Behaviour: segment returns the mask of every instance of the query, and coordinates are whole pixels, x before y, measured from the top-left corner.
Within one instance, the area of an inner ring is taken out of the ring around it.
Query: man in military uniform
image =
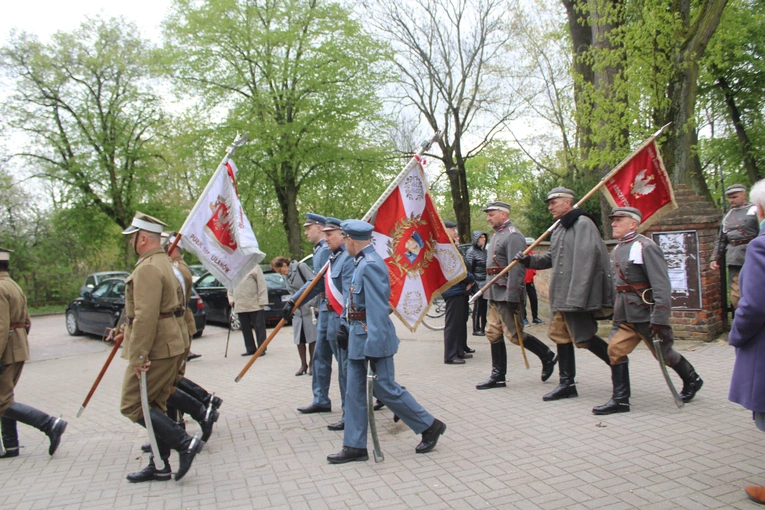
[[[354,269],[353,259],[348,256],[345,248],[340,219],[327,217],[323,230],[330,255],[329,259],[330,265],[323,279],[323,285],[317,284],[309,295],[305,297],[301,306],[305,306],[315,295],[322,295],[326,306],[326,321],[325,338],[316,342],[325,341],[338,364],[338,381],[341,397],[343,415],[340,421],[328,425],[329,430],[337,431],[344,430],[345,424],[344,418],[345,412],[347,357],[347,335],[338,342],[338,333]],[[317,377],[321,386],[320,396],[328,395],[331,376],[331,359],[327,367],[314,368],[314,378],[322,369],[328,377]],[[296,300],[304,291],[311,282],[307,282],[292,298]],[[287,304],[292,312],[292,305]]]
[[[328,455],[327,460],[333,464],[368,460],[367,443],[367,426],[366,392],[367,362],[377,376],[374,385],[375,395],[397,416],[417,434],[422,434],[422,440],[415,449],[416,453],[426,453],[434,449],[440,437],[446,429],[446,425],[432,416],[403,388],[394,379],[394,368],[393,357],[398,349],[399,341],[389,314],[390,284],[387,266],[371,244],[372,224],[357,220],[346,220],[342,224],[348,255],[353,257],[355,268],[349,292],[345,315],[348,333],[348,367],[346,397],[346,412],[343,447],[339,453]]]
[[[183,259],[180,249],[177,245],[169,253],[177,232],[162,233],[162,247],[171,259],[174,272],[184,292],[184,304],[185,312],[182,318],[176,318],[181,326],[182,331],[188,331],[184,336],[185,354],[181,359],[178,374],[174,383],[175,388],[168,399],[167,406],[167,414],[178,422],[185,431],[185,423],[183,419],[183,413],[187,413],[200,425],[202,432],[202,441],[207,442],[212,433],[214,423],[218,420],[219,414],[217,410],[222,403],[221,399],[210,394],[200,386],[185,377],[186,363],[191,347],[191,340],[196,332],[196,328],[193,315],[190,309],[186,306],[190,298],[193,279],[190,269]],[[143,452],[150,453],[150,444],[146,443],[142,447]],[[207,411],[208,405],[210,409],[209,417]],[[214,400],[211,407],[210,399]]]
[[[184,316],[183,289],[173,270],[170,260],[162,249],[160,236],[165,224],[156,218],[137,212],[130,226],[122,233],[131,236],[130,242],[139,258],[133,272],[125,281],[125,301],[126,327],[124,333],[122,357],[129,361],[123,381],[121,413],[143,427],[150,418],[156,436],[160,455],[165,464],[163,469],[157,469],[152,456],[147,467],[139,472],[128,474],[128,481],[135,482],[170,479],[171,471],[168,461],[171,447],[179,452],[179,466],[175,479],[180,480],[188,471],[196,455],[204,444],[196,438],[188,436],[180,426],[165,414],[169,397],[173,391],[179,368],[185,354],[183,323],[177,320]],[[149,418],[143,415],[140,395],[140,377],[142,372],[146,373],[148,398],[151,409]]]
[[[555,354],[539,339],[523,331],[522,326],[525,315],[525,268],[519,263],[492,286],[483,294],[488,301],[487,321],[485,330],[486,338],[491,342],[492,371],[488,379],[475,387],[480,390],[506,386],[507,354],[505,335],[514,345],[519,345],[518,334],[522,335],[524,348],[536,355],[540,359],[542,366],[541,380],[546,381],[551,377],[556,361]],[[486,264],[487,278],[491,279],[509,265],[512,256],[526,247],[525,237],[509,220],[510,205],[499,200],[488,204],[483,210],[487,215],[487,221],[496,232],[490,238]],[[516,323],[521,326],[520,333],[516,328]]]
[[[605,405],[593,407],[592,413],[600,415],[629,412],[630,383],[627,357],[641,341],[645,341],[653,353],[654,347],[651,337],[658,336],[661,340],[661,348],[664,362],[678,373],[684,384],[680,397],[685,402],[691,401],[703,383],[693,367],[684,357],[673,349],[673,333],[670,325],[671,307],[671,289],[666,262],[661,250],[652,239],[637,233],[643,215],[638,209],[630,207],[616,207],[611,214],[613,234],[620,242],[611,253],[612,274],[615,282],[616,298],[614,309],[613,325],[610,335],[608,353],[611,363],[613,387],[613,396]]]
[[[328,390],[331,379],[333,351],[328,338],[328,325],[332,312],[328,309],[326,296],[324,292],[325,287],[324,276],[315,287],[320,294],[319,315],[317,323],[317,338],[314,349],[312,368],[312,385],[313,399],[312,404],[296,409],[300,412],[305,414],[331,412],[331,401],[329,397]],[[330,252],[327,246],[323,230],[326,225],[326,217],[312,213],[307,213],[304,225],[306,238],[314,244],[313,253],[313,264],[314,274],[318,273],[330,257]],[[310,282],[306,282],[302,288],[295,293],[285,305],[283,312],[285,318],[291,317],[295,301],[307,288]]]
[[[546,201],[554,219],[561,221],[552,233],[548,254],[523,256],[521,250],[515,256],[524,266],[536,269],[552,269],[549,290],[550,307],[553,314],[547,336],[557,344],[560,383],[553,391],[543,396],[543,400],[550,401],[578,396],[575,384],[575,368],[574,345],[578,348],[586,348],[609,365],[608,344],[597,333],[596,316],[609,313],[614,303],[608,251],[601,237],[594,219],[583,210],[573,208],[574,192],[564,187],[555,187],[548,195]]]
[[[29,348],[27,338],[31,325],[24,293],[8,273],[11,251],[0,247],[0,425],[4,452],[0,458],[18,457],[19,453],[19,446],[17,430],[17,421],[34,427],[46,434],[50,440],[49,455],[53,455],[58,447],[62,436],[67,426],[67,422],[14,400],[14,389],[20,378],[24,362],[29,360]]]
[[[731,293],[731,303],[734,309],[737,308],[740,295],[738,279],[741,268],[744,264],[747,244],[759,234],[759,224],[756,214],[756,207],[747,202],[746,189],[742,184],[735,184],[726,188],[726,194],[731,208],[723,218],[720,231],[716,240],[710,268],[714,270],[719,270],[719,262],[724,252],[728,271],[728,283]]]

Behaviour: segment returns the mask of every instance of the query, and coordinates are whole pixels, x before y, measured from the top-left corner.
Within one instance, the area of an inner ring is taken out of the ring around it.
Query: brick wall
[[[720,273],[710,269],[709,265],[722,214],[713,204],[684,186],[678,184],[675,188],[676,201],[680,207],[675,211],[663,217],[643,233],[650,238],[652,232],[663,231],[696,230],[698,235],[701,291],[702,304],[700,310],[673,310],[671,322],[677,339],[711,341],[723,332],[722,303],[720,292]],[[540,300],[548,302],[550,270],[541,270],[536,273],[535,283]],[[547,241],[537,247],[535,254],[546,254],[550,246]],[[605,242],[610,252],[616,243],[612,241]]]

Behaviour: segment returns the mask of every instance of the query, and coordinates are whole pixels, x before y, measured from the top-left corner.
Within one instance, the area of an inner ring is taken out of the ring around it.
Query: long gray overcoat
[[[312,319],[311,308],[308,304],[295,309],[293,316],[293,340],[295,344],[300,344],[301,332],[304,332],[306,343],[312,343],[316,341],[317,335],[317,329]],[[286,278],[287,289],[291,295],[298,291],[302,287],[306,281],[310,281],[314,276],[312,270],[305,265],[294,260],[290,262],[289,272]]]

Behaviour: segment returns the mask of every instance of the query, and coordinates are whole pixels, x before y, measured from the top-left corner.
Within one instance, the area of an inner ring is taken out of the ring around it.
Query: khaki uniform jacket
[[[548,253],[543,255],[531,255],[531,269],[552,269],[549,291],[551,312],[598,312],[604,309],[611,309],[614,303],[613,286],[608,251],[594,222],[576,209],[567,214],[551,234],[551,242]],[[567,228],[563,227],[565,218],[574,222]]]
[[[512,260],[514,255],[526,249],[525,236],[508,220],[492,235],[489,244],[486,262],[487,271],[491,268],[499,267],[504,269]],[[489,288],[484,294],[485,298],[492,301],[519,303],[525,299],[525,267],[521,264],[517,264],[508,273]],[[491,279],[495,276],[487,274],[487,278]]]
[[[6,271],[0,271],[0,363],[4,365],[26,361],[30,359],[26,328],[14,328],[11,332],[10,324],[23,323],[29,327],[31,323],[26,304],[26,298],[22,290]]]
[[[747,203],[740,207],[732,209],[724,216],[719,234],[716,240],[713,252],[713,260],[719,260],[724,251],[726,256],[726,266],[743,266],[748,242],[759,235],[759,222],[757,218],[755,206]],[[734,245],[733,242],[742,244]]]
[[[257,264],[234,289],[233,292],[229,292],[229,299],[234,302],[234,311],[237,313],[259,311],[269,304],[267,286],[262,270]]]
[[[649,322],[660,325],[670,325],[671,307],[671,289],[666,260],[660,247],[651,239],[639,234],[626,242],[620,242],[611,253],[612,272],[615,286],[635,285],[641,283],[649,283],[652,291],[646,294],[647,300],[655,303],[651,312],[651,305],[646,304],[638,293],[631,291],[615,292],[614,323],[624,322],[633,323]]]
[[[183,332],[176,317],[160,318],[160,314],[169,314],[182,309],[183,293],[181,286],[176,278],[170,259],[160,247],[146,253],[139,259],[133,272],[125,281],[125,312],[128,318],[132,318],[132,323],[126,327],[123,343],[122,357],[129,360],[131,365],[140,366],[147,360],[165,359],[177,356],[183,353],[185,349]]]
[[[174,265],[182,274],[184,281],[186,290],[184,298],[185,298],[183,305],[185,308],[184,320],[188,329],[188,333],[190,338],[197,332],[192,310],[188,309],[188,303],[191,296],[193,277],[190,269],[181,256],[176,258],[172,259]]]

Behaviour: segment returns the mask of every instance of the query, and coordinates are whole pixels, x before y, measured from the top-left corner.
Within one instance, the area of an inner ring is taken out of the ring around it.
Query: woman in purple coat
[[[765,215],[765,180],[760,180],[750,190],[750,200],[756,207],[758,220],[760,221],[760,234],[748,244],[745,261],[740,274],[741,297],[729,336],[729,343],[736,348],[736,357],[728,400],[735,402],[752,411],[754,420],[758,429],[765,431],[765,314],[762,310],[765,299],[765,232],[763,226]],[[761,504],[765,504],[765,486],[747,486],[745,490],[749,498]]]

